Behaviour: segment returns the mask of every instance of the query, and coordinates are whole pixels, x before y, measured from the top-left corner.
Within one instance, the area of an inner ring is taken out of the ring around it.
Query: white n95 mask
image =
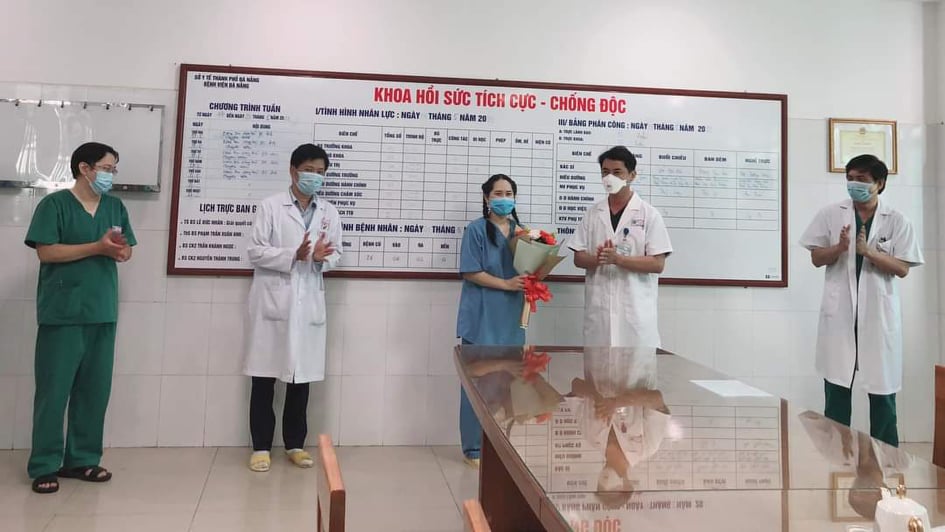
[[[608,194],[613,194],[617,193],[621,191],[623,187],[627,185],[626,181],[612,174],[609,174],[603,177],[603,185],[605,189]]]
[[[606,492],[623,491],[630,491],[631,483],[620,475],[613,467],[606,465],[599,474],[597,487],[598,491]]]

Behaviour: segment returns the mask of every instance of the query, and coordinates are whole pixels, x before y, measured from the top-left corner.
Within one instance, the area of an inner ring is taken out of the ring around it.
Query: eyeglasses
[[[100,167],[96,165],[93,169],[102,171],[110,173],[116,175],[118,175],[119,171],[117,167]]]

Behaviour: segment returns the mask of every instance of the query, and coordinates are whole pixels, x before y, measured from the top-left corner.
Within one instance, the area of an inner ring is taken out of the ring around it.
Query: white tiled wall
[[[216,13],[193,13],[188,2],[169,0],[161,8],[173,25],[163,32],[150,31],[152,5],[98,14],[103,28],[119,24],[128,32],[106,41],[74,41],[67,23],[80,7],[65,0],[11,5],[10,20],[43,20],[43,40],[29,38],[41,29],[28,24],[10,26],[0,37],[0,49],[14,47],[3,43],[36,42],[31,54],[10,56],[0,72],[0,89],[34,97],[54,94],[46,83],[87,84],[53,91],[62,97],[148,101],[168,106],[161,194],[124,195],[140,243],[131,262],[120,266],[121,308],[112,399],[105,439],[112,446],[247,445],[248,378],[241,376],[242,316],[249,285],[248,278],[167,278],[165,271],[178,61],[335,70],[780,92],[789,94],[789,289],[662,287],[659,324],[667,348],[813,408],[820,408],[822,383],[813,373],[813,347],[823,276],[793,242],[819,207],[844,195],[841,175],[826,173],[826,116],[873,116],[900,120],[900,174],[892,178],[886,198],[907,213],[920,229],[927,263],[903,281],[907,387],[899,397],[903,440],[929,441],[931,421],[931,364],[943,360],[945,232],[942,228],[945,199],[945,138],[941,113],[927,120],[922,88],[929,75],[920,57],[935,52],[944,66],[945,50],[923,50],[922,7],[910,2],[838,0],[829,12],[816,0],[765,3],[748,13],[737,0],[662,2],[602,0],[580,5],[561,1],[483,2],[474,10],[455,10],[450,3],[413,2],[413,7],[355,0],[334,6],[332,15],[375,22],[386,31],[354,30],[342,24],[326,24],[316,43],[305,41],[312,35],[254,26],[265,6],[245,0],[217,23]],[[459,285],[451,281],[331,280],[328,285],[329,323],[327,380],[312,387],[309,412],[310,432],[328,431],[341,444],[451,444],[457,442],[458,382],[451,357]],[[0,189],[0,248],[5,250],[0,271],[0,448],[30,446],[36,258],[21,242],[40,192]],[[579,344],[583,309],[582,285],[554,285],[555,301],[533,318],[529,341],[548,344]],[[583,47],[562,47],[558,36],[577,27],[601,29],[601,34],[628,34],[627,39],[588,39]],[[520,50],[546,50],[550,53],[524,56],[511,52],[506,39],[484,38],[483,27],[500,31],[528,26],[549,31],[516,32]],[[88,69],[86,57],[112,57],[117,47],[136,51],[133,69],[119,56],[109,69]],[[234,43],[227,33],[240,24],[253,27],[270,46]],[[851,81],[850,73],[873,68],[885,64],[882,85]],[[849,53],[850,32],[881,33],[888,39],[857,41],[857,53]],[[805,40],[780,41],[782,27],[805,27]],[[855,424],[865,428],[865,397],[856,396]],[[299,18],[314,17],[315,3],[294,1]],[[51,20],[44,15],[51,5],[62,15]],[[448,35],[433,49],[430,35]],[[945,86],[945,66],[940,67],[938,88]],[[494,26],[497,10],[502,9],[502,25]],[[774,33],[767,19],[779,21]]]
[[[139,246],[131,263],[120,266],[121,314],[117,343],[113,398],[107,419],[107,444],[117,446],[247,445],[248,381],[241,374],[244,308],[249,278],[168,278],[164,273],[166,230],[138,229]],[[313,430],[329,430],[342,445],[455,443],[459,387],[451,357],[459,284],[451,281],[332,280],[328,286],[330,320],[327,382],[314,385],[310,407]],[[810,266],[807,253],[792,243],[790,251],[790,286],[786,289],[764,289],[661,286],[660,323],[665,347],[706,365],[747,380],[811,408],[820,408],[821,385],[813,370],[813,348],[823,273]],[[884,197],[908,213],[921,229],[928,265],[914,270],[902,283],[907,385],[899,397],[903,439],[929,440],[931,383],[928,368],[940,358],[939,275],[941,264],[936,221],[938,188],[920,178],[919,158],[909,156],[924,144],[906,142],[919,127],[904,125],[902,171]],[[1,190],[0,212],[18,212],[2,220],[0,243],[10,249],[9,266],[0,279],[0,350],[0,447],[29,445],[32,347],[35,335],[33,288],[37,264],[31,251],[21,244],[31,205],[40,199],[30,191]],[[823,160],[817,132],[824,126],[821,120],[791,120],[790,242],[794,242],[818,206],[843,194],[841,181],[805,159]],[[583,285],[554,284],[555,300],[532,319],[529,341],[544,344],[579,344],[583,315]],[[168,215],[138,204],[148,200],[125,196],[137,228],[159,228]],[[856,422],[865,427],[865,397],[857,397]]]

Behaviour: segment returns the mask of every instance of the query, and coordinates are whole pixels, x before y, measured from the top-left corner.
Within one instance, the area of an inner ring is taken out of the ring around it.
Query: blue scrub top
[[[473,344],[486,345],[524,345],[526,331],[519,326],[524,300],[523,292],[500,290],[481,286],[464,279],[462,287],[457,323],[457,336]],[[460,262],[460,273],[473,273],[483,271],[501,279],[507,279],[518,275],[513,266],[513,255],[508,244],[508,240],[496,226],[495,244],[490,243],[486,231],[486,224],[491,222],[484,218],[478,218],[466,227],[462,240]],[[511,220],[510,233],[514,233],[515,225]]]

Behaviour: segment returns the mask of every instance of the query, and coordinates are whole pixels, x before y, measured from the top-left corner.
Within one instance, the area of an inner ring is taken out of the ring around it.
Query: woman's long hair
[[[517,186],[514,180],[504,174],[494,174],[487,181],[483,183],[481,187],[483,194],[483,205],[482,209],[484,218],[488,221],[489,214],[491,210],[486,199],[492,192],[496,183],[500,180],[504,180],[510,183],[514,195],[517,195]],[[496,230],[495,225],[487,222],[486,227],[487,236],[489,241],[492,245],[496,245]],[[521,226],[516,210],[512,209],[511,216],[517,226]]]

